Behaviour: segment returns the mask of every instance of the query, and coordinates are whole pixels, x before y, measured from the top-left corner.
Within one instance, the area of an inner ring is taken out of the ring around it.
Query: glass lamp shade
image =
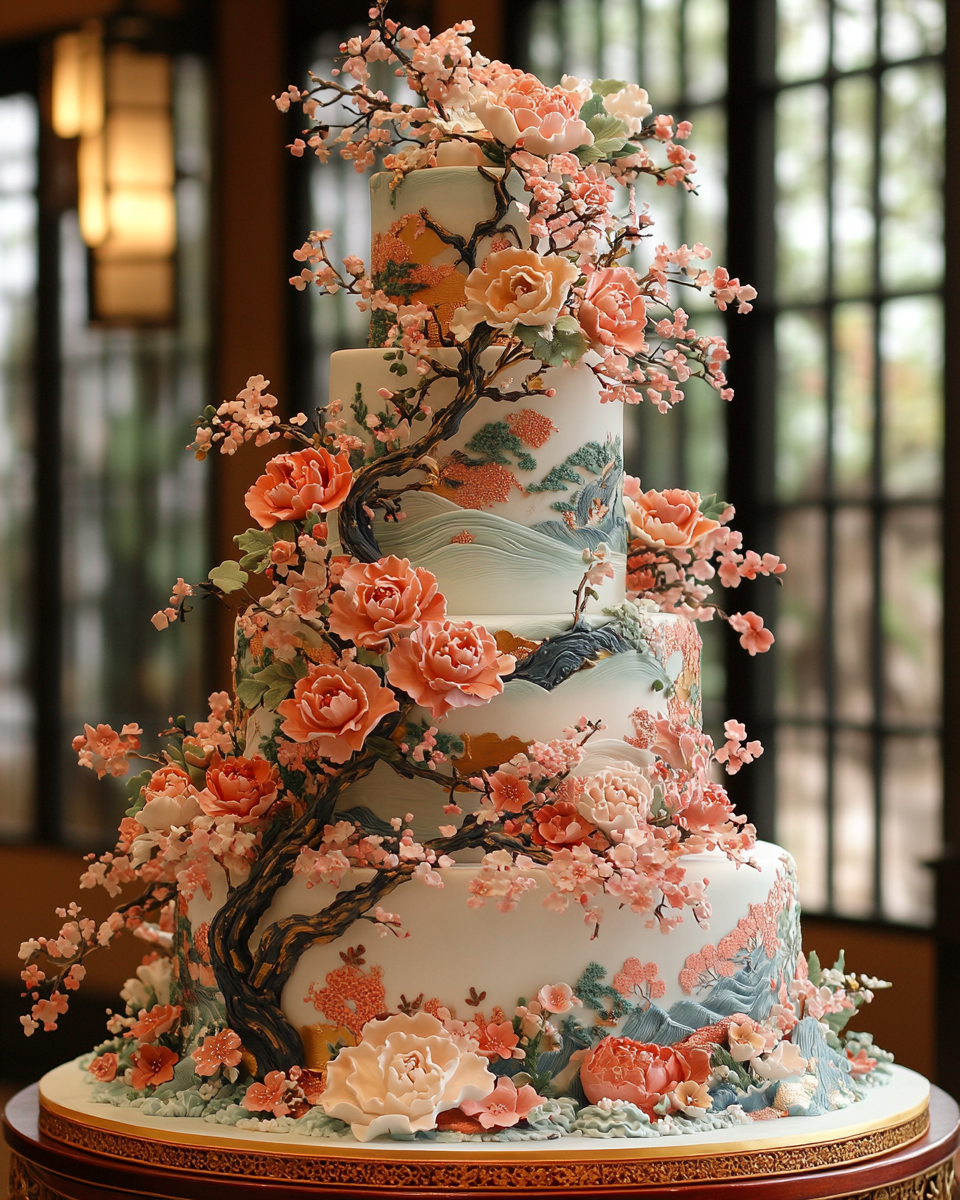
[[[105,52],[98,28],[59,36],[54,45],[53,96],[53,126],[61,137],[78,137],[78,212],[82,238],[92,251],[92,297],[94,319],[114,324],[167,323],[174,315],[174,255],[177,244],[174,141],[171,102],[171,61],[163,54],[141,52],[125,44],[109,45]]]

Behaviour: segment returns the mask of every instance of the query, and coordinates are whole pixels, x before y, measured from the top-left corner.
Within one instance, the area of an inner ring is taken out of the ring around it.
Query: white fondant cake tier
[[[572,611],[574,594],[584,573],[582,551],[604,542],[612,552],[616,578],[603,582],[600,601],[591,601],[588,612],[623,600],[626,546],[622,508],[622,406],[600,403],[597,380],[585,366],[544,369],[543,384],[557,393],[509,403],[483,398],[464,418],[457,432],[432,453],[440,468],[439,492],[411,492],[403,497],[403,519],[397,523],[378,514],[373,530],[383,553],[395,553],[431,570],[437,577],[451,612],[498,613],[508,597],[518,612],[530,614]],[[370,431],[358,422],[351,406],[358,394],[371,414],[386,408],[377,391],[404,386],[380,349],[337,351],[330,360],[330,398],[343,401],[348,430],[370,441]],[[455,381],[444,379],[432,386],[427,397],[434,411],[443,407],[455,396]],[[436,349],[436,358],[453,367],[459,359],[456,350]],[[514,373],[514,387],[539,364],[526,362]],[[421,481],[421,474],[400,477],[404,483]],[[497,351],[490,351],[484,362],[494,362]],[[414,438],[423,427],[414,425]]]
[[[782,980],[792,978],[801,943],[793,861],[781,847],[761,841],[755,851],[756,866],[736,866],[718,851],[682,857],[687,882],[707,880],[712,914],[708,926],[699,925],[691,909],[684,910],[680,924],[665,934],[654,917],[633,913],[615,897],[598,894],[594,900],[605,912],[597,934],[578,904],[558,913],[543,906],[555,885],[542,867],[519,872],[536,883],[511,911],[498,911],[496,882],[482,907],[468,903],[485,890],[483,869],[477,865],[459,865],[440,871],[442,888],[413,880],[400,886],[381,903],[401,916],[403,936],[377,937],[372,928],[359,923],[336,941],[310,948],[300,958],[284,990],[281,1003],[288,1020],[297,1028],[319,1022],[343,1024],[339,1006],[379,992],[383,1010],[395,1011],[403,1000],[437,1001],[462,1020],[475,1019],[477,1007],[470,1008],[470,995],[485,995],[479,1006],[489,1021],[494,1006],[512,1014],[519,999],[531,1000],[543,985],[565,982],[575,987],[590,964],[599,964],[608,987],[630,958],[656,964],[655,1004],[671,1014],[671,1042],[708,1023],[720,981],[735,976],[738,1004],[758,1018],[768,1013]],[[338,893],[331,884],[308,888],[299,877],[280,890],[253,937],[255,943],[266,926],[291,915],[319,913]],[[221,874],[210,901],[198,896],[189,905],[194,930],[210,919],[226,898],[226,880]],[[636,1036],[650,997],[634,996],[634,1013],[613,1024]],[[343,877],[339,891],[346,891],[373,876],[371,870],[351,870]],[[346,973],[343,967],[359,954],[366,963]]]
[[[457,765],[464,774],[495,767],[534,741],[550,742],[583,717],[606,726],[591,742],[591,760],[607,762],[628,759],[632,748],[623,740],[635,732],[631,714],[639,708],[657,716],[699,720],[699,632],[687,619],[657,612],[645,615],[649,649],[644,654],[632,649],[602,658],[575,673],[551,690],[524,679],[505,678],[503,692],[483,705],[454,708],[446,717],[435,720],[426,709],[413,708],[410,722],[435,726],[440,732],[464,740],[464,753],[457,756]],[[437,825],[442,823],[446,794],[430,784],[401,777],[385,763],[381,763],[343,794],[340,808],[366,807],[382,820],[412,812],[411,827],[418,838],[436,837]],[[515,637],[538,642],[570,630],[570,618],[473,614],[466,618],[486,625],[493,632],[506,631]],[[278,720],[274,709],[260,705],[246,723],[246,754],[263,753],[266,742],[277,734]],[[610,623],[607,617],[587,618],[594,628]],[[253,665],[248,654],[240,663],[241,671]]]

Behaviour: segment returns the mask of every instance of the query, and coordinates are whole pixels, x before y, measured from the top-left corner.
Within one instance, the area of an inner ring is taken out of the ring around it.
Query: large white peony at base
[[[492,1092],[496,1082],[484,1058],[474,1052],[462,1050],[437,1019],[423,1012],[411,1016],[397,1015],[366,1023],[359,1045],[342,1049],[327,1068],[326,1085],[320,1104],[328,1115],[349,1123],[356,1140],[366,1142],[385,1134],[407,1135],[435,1128],[437,1114],[458,1107],[464,1100],[480,1101]]]

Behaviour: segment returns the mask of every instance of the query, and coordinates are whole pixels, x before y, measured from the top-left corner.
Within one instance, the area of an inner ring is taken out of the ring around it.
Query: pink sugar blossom
[[[490,797],[497,812],[519,813],[526,803],[532,799],[534,794],[527,781],[519,776],[517,768],[508,762],[503,765],[493,774],[487,776]]]
[[[80,765],[95,770],[100,779],[107,774],[117,777],[125,775],[129,768],[127,754],[140,748],[139,735],[144,732],[135,722],[123,726],[119,735],[107,724],[101,724],[94,727],[84,724],[84,734],[76,736],[71,744],[78,756]]]
[[[218,1033],[205,1037],[203,1043],[193,1051],[197,1074],[206,1077],[212,1076],[222,1067],[235,1067],[240,1064],[242,1057],[242,1047],[240,1038],[232,1029],[224,1029]]]
[[[111,1082],[116,1078],[119,1060],[116,1053],[108,1052],[93,1059],[89,1065],[88,1070],[98,1082]]]
[[[772,632],[764,628],[763,618],[753,612],[731,614],[729,618],[729,624],[737,632],[741,634],[740,643],[748,652],[752,656],[767,651],[773,643],[775,639]]]
[[[460,1108],[467,1115],[476,1117],[484,1129],[506,1128],[511,1127],[526,1119],[530,1112],[544,1103],[544,1098],[538,1094],[533,1087],[527,1084],[518,1089],[512,1080],[501,1076],[492,1092],[481,1101],[466,1100],[461,1103]]]
[[[275,1070],[266,1074],[263,1083],[253,1083],[248,1087],[241,1103],[243,1107],[252,1112],[269,1111],[276,1117],[284,1116],[291,1111],[282,1098],[291,1086],[282,1071]]]
[[[131,1083],[135,1090],[141,1091],[150,1086],[158,1086],[173,1079],[175,1065],[179,1060],[178,1055],[166,1047],[144,1044],[132,1056],[133,1071]]]
[[[574,1008],[582,1006],[582,1001],[573,994],[573,989],[565,983],[542,986],[537,995],[537,1000],[546,1012],[558,1014],[569,1012]]]

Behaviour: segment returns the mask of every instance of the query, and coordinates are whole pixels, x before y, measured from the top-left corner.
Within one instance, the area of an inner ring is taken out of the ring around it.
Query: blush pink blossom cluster
[[[709,621],[717,614],[741,635],[740,643],[752,656],[767,651],[776,639],[756,612],[726,614],[712,599],[711,579],[717,578],[726,589],[737,589],[742,581],[764,576],[779,578],[787,568],[777,555],[742,551],[742,535],[726,527],[736,513],[732,506],[717,503],[715,496],[704,500],[698,493],[680,489],[641,491],[640,480],[627,475],[624,488],[624,503],[628,527],[627,595],[632,600],[653,602],[662,611],[681,615],[692,621]]]

